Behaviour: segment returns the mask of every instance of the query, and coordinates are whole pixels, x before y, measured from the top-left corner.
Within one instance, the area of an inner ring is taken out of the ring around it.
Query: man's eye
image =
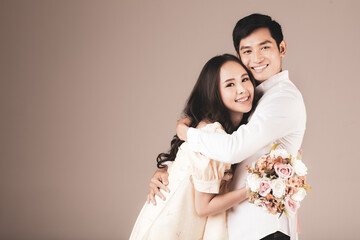
[[[265,46],[261,49],[269,49],[271,47],[267,46]]]
[[[243,54],[250,54],[252,52],[249,50],[245,51],[244,50]]]

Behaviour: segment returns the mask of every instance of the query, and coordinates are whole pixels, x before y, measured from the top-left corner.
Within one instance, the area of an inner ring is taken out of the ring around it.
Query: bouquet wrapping
[[[259,160],[253,163],[251,167],[247,166],[248,171],[247,182],[249,202],[261,207],[268,212],[275,215],[279,213],[279,217],[284,213],[289,217],[297,212],[301,202],[307,194],[307,191],[311,192],[311,187],[306,182],[307,168],[301,159],[302,150],[299,150],[296,158],[293,158],[285,149],[276,149],[279,144],[275,144],[267,155],[261,156]]]

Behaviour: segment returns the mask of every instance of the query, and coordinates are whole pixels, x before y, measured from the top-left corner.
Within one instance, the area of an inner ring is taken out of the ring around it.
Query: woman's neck
[[[243,113],[235,112],[231,112],[230,115],[230,119],[234,127],[235,126],[239,126],[241,121],[243,117]]]

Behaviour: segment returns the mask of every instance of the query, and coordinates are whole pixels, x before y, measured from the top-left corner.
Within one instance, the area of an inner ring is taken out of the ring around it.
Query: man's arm
[[[178,120],[178,122],[176,128],[177,136],[182,140],[187,142],[187,132],[189,128],[190,122],[191,124],[191,119],[189,118],[185,118]]]
[[[210,158],[220,161],[233,164],[241,161],[252,155],[265,146],[299,129],[305,129],[306,116],[305,107],[303,102],[301,96],[297,97],[287,94],[279,94],[268,101],[264,102],[258,106],[256,110],[248,124],[240,126],[237,131],[231,134],[225,134],[211,133],[192,128],[187,128],[182,120],[178,121],[177,132],[178,136],[182,136],[186,135],[190,148],[194,151],[199,152]]]
[[[154,205],[156,205],[156,201],[155,196],[156,195],[162,199],[162,201],[166,199],[164,195],[161,193],[160,189],[161,189],[167,192],[170,192],[169,188],[167,187],[168,183],[168,178],[167,167],[162,169],[158,168],[154,174],[150,181],[149,187],[150,189],[147,197],[147,201],[148,205],[150,202]]]

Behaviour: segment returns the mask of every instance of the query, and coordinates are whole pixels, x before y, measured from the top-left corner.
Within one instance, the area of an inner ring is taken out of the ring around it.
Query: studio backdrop
[[[317,1],[269,1],[245,0],[217,1],[213,0],[185,1],[144,0],[128,1],[12,1],[0,0],[0,239],[104,240],[127,239],[148,192],[149,181],[156,168],[157,153],[167,151],[186,100],[205,62],[216,54],[235,53],[232,43],[232,30],[239,19],[252,13],[263,13],[271,16],[282,25],[288,49],[282,68],[290,71],[290,78],[302,92],[307,110],[307,128],[303,143],[303,159],[309,170],[307,182],[312,186],[313,193],[305,198],[300,208],[301,240],[358,239],[359,193],[357,187],[360,164],[359,153],[359,79],[360,1],[321,0]]]

